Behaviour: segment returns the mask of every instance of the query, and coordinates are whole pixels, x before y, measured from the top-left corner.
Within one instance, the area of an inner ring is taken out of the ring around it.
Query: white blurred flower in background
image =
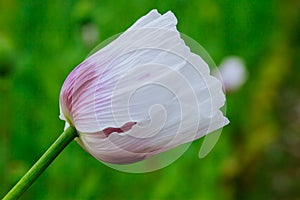
[[[90,22],[85,24],[84,24],[82,28],[82,39],[83,41],[86,46],[91,46],[95,45],[98,41],[99,36],[99,32],[95,23]]]
[[[237,90],[246,82],[247,78],[247,72],[246,67],[244,62],[240,57],[234,56],[228,56],[223,59],[219,66],[218,70],[215,70],[213,74],[214,74],[214,76],[221,80],[226,91],[227,92],[233,92]]]

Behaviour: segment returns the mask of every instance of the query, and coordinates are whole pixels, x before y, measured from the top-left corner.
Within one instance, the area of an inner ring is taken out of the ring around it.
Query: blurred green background
[[[70,71],[85,58],[96,45],[107,38],[123,31],[139,18],[155,7],[162,13],[172,10],[179,20],[178,29],[200,43],[210,54],[218,65],[225,56],[236,55],[244,59],[248,72],[248,80],[240,90],[227,94],[227,115],[231,122],[229,126],[225,127],[215,148],[203,159],[198,159],[198,152],[203,139],[194,142],[186,153],[173,164],[161,170],[144,174],[130,174],[117,171],[106,166],[89,155],[75,142],[68,146],[58,158],[20,199],[147,199],[151,200],[170,199],[300,199],[300,8],[300,1],[296,0],[200,0],[173,0],[159,1],[121,0],[117,1],[51,0],[40,1],[20,0],[0,0],[0,170],[0,196],[4,195],[62,132],[64,123],[58,119],[59,111],[58,99],[61,85]]]

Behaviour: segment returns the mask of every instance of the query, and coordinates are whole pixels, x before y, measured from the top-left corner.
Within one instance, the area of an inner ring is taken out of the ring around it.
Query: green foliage
[[[34,1],[0,0],[0,191],[0,196],[4,195],[62,132],[64,124],[58,119],[59,111],[58,100],[61,85],[70,71],[85,58],[98,43],[126,29],[137,19],[155,7],[162,13],[172,9],[179,21],[178,27],[179,31],[195,39],[207,50],[218,65],[224,56],[237,55],[245,60],[249,74],[248,82],[237,92],[228,94],[227,101],[227,115],[231,122],[224,130],[215,148],[204,159],[198,159],[198,153],[202,140],[194,142],[186,153],[173,164],[161,170],[145,174],[128,174],[111,169],[96,160],[85,152],[74,142],[68,147],[25,194],[21,199],[145,199],[153,200],[166,199],[295,199],[300,197],[299,151],[300,87],[299,83],[300,33],[300,5],[298,1],[256,0],[251,1],[241,0],[205,0],[141,1],[137,0],[101,1],[68,0],[62,1]],[[84,28],[90,24],[98,33],[96,40],[85,41],[82,36]]]

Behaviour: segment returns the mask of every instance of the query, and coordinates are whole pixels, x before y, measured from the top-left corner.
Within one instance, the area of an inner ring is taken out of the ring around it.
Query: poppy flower
[[[206,62],[199,56],[191,52],[176,29],[177,19],[171,11],[161,15],[154,9],[136,22],[127,30],[110,43],[87,58],[70,73],[63,84],[60,95],[60,118],[66,121],[66,127],[71,126],[77,130],[79,136],[76,140],[83,148],[97,159],[105,162],[117,164],[127,164],[136,162],[165,151],[177,146],[197,139],[230,123],[220,110],[225,101],[221,82],[212,76]]]

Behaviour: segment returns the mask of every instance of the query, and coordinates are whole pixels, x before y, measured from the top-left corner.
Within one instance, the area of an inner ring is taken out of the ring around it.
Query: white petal
[[[176,29],[177,20],[171,12],[161,15],[154,10],[139,20],[130,28],[111,43],[85,60],[72,76],[71,80],[72,106],[69,112],[77,130],[81,132],[80,137],[81,142],[92,155],[101,160],[113,163],[131,163],[184,143],[191,141],[223,126],[228,122],[219,109],[224,103],[225,99],[220,81],[209,75],[209,68],[202,58],[190,52]],[[137,123],[128,130],[121,133],[112,133],[108,136],[102,131],[108,128],[119,128],[128,123]],[[91,76],[91,80],[86,80]]]

